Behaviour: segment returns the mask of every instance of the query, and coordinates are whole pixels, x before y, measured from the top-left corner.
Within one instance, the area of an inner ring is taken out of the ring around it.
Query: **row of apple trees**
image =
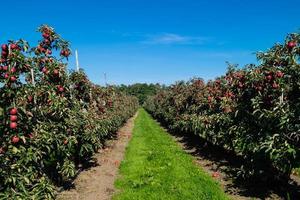
[[[300,145],[300,66],[299,62],[300,48],[300,34],[288,34],[283,44],[277,44],[265,52],[259,52],[257,56],[260,62],[259,66],[249,65],[241,69],[236,66],[230,66],[225,75],[205,83],[202,79],[196,79],[186,82],[179,82],[149,98],[145,106],[154,117],[164,122],[170,129],[188,134],[196,134],[214,145],[222,147],[244,158],[244,162],[238,174],[243,178],[253,178],[269,176],[282,179],[288,179],[293,168],[299,167]]]
[[[70,54],[69,43],[61,38],[51,27],[44,25],[38,29],[42,36],[36,47],[30,47],[25,40],[9,41],[1,46],[0,77],[0,199],[54,199],[56,186],[71,180],[78,172],[79,166],[87,162],[96,151],[103,146],[105,140],[113,136],[114,132],[131,116],[136,112],[138,105],[137,99],[123,94],[111,87],[103,88],[92,83],[83,71],[69,73],[66,69],[66,60]]]

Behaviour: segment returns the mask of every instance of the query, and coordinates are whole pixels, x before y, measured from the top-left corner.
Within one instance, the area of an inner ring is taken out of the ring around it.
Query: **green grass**
[[[193,163],[193,157],[185,153],[167,133],[156,123],[147,112],[140,108],[138,116],[135,121],[135,126],[133,132],[133,137],[126,150],[125,158],[120,167],[120,178],[114,183],[119,191],[113,198],[115,200],[147,200],[151,199],[156,200],[171,200],[175,199],[182,200],[216,200],[229,199],[224,193],[216,182],[207,174],[201,169]]]

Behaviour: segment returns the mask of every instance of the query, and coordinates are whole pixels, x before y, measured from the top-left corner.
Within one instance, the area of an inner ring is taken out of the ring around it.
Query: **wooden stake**
[[[77,49],[75,50],[76,64],[76,69],[78,73],[79,71],[79,66],[78,53]]]
[[[34,87],[35,85],[34,72],[32,68],[30,69],[31,73],[32,83]]]
[[[280,97],[280,104],[282,104],[284,100],[283,87],[281,91],[282,93]]]

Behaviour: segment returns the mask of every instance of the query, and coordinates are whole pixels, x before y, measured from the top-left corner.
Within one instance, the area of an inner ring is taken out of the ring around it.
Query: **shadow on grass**
[[[202,138],[192,133],[188,134],[179,133],[175,133],[171,131],[167,131],[172,135],[176,138],[176,139],[183,147],[185,151],[195,157],[200,163],[206,169],[211,172],[216,171],[220,172],[225,176],[222,178],[225,190],[229,194],[235,195],[243,197],[264,199],[268,198],[273,200],[273,198],[278,199],[278,195],[282,199],[288,199],[293,200],[300,199],[300,189],[299,185],[300,179],[296,177],[287,181],[281,180],[271,180],[261,176],[261,179],[257,179],[247,180],[239,178],[239,170],[242,165],[245,161],[241,156],[238,156],[232,152],[220,147],[206,141]],[[273,174],[270,172],[269,177]]]

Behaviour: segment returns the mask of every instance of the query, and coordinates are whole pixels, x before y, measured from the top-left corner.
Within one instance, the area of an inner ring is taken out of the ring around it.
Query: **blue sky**
[[[128,84],[138,82],[155,82],[169,84],[177,80],[187,80],[193,77],[201,77],[207,80],[223,74],[226,70],[226,61],[243,65],[249,63],[256,63],[255,51],[264,50],[270,47],[276,42],[282,42],[287,33],[299,31],[300,23],[300,0],[179,0],[111,0],[103,1],[89,0],[64,1],[60,0],[42,1],[26,0],[28,1],[9,1],[1,2],[1,15],[0,42],[4,43],[8,39],[15,39],[24,38],[34,44],[40,36],[34,32],[40,24],[48,24],[54,27],[63,37],[71,42],[73,50],[78,48],[80,65],[87,73],[94,83],[104,84],[104,73],[106,73],[109,84]],[[69,68],[74,68],[74,57],[70,58]]]

